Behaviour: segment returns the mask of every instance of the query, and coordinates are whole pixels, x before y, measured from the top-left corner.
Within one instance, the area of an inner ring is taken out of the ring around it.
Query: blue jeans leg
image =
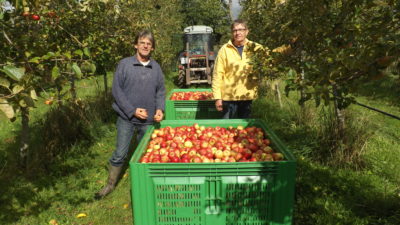
[[[117,139],[116,148],[112,155],[112,156],[109,161],[112,166],[114,166],[118,167],[122,166],[126,157],[128,153],[131,141],[136,130],[137,132],[137,136],[136,138],[137,144],[143,136],[148,126],[149,125],[143,125],[131,123],[130,121],[122,119],[121,117],[118,117],[116,125],[117,127]]]
[[[251,100],[247,100],[245,101],[223,101],[223,119],[236,119],[234,118],[245,119],[250,118],[252,101]]]
[[[146,124],[142,125],[136,125],[137,129],[136,143],[139,144],[139,143],[143,137],[147,130],[148,126],[149,125]]]
[[[239,101],[238,103],[237,112],[238,114],[238,118],[243,119],[251,118],[250,117],[251,113],[251,109],[252,101],[250,100],[246,101]]]
[[[233,119],[235,116],[237,110],[237,106],[234,101],[223,101],[223,119]]]

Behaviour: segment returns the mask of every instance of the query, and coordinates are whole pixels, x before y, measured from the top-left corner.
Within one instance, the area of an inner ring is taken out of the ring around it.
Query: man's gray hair
[[[235,19],[231,25],[231,30],[233,30],[236,25],[241,24],[247,29],[248,29],[247,22],[247,21],[240,19],[236,19],[236,21]]]
[[[155,41],[154,36],[151,31],[147,30],[143,30],[139,32],[138,32],[135,38],[134,42],[136,45],[139,44],[139,40],[143,38],[147,38],[151,41],[152,45],[152,48],[155,49],[155,43],[156,45]]]

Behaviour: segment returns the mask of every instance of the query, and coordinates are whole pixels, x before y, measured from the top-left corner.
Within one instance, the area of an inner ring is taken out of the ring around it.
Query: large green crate
[[[222,113],[216,110],[215,105],[215,100],[198,100],[200,101],[192,100],[185,100],[175,101],[170,99],[173,93],[178,92],[187,92],[204,91],[211,92],[211,89],[173,89],[167,96],[166,100],[165,119],[168,120],[175,120],[198,119],[218,119],[222,118]]]
[[[251,119],[247,120],[240,120],[165,120],[155,127],[151,126],[143,137],[130,161],[131,192],[134,220],[134,225],[281,225],[287,225],[292,224],[292,217],[294,200],[295,174],[296,163],[292,154],[262,120]],[[214,127],[218,126],[225,127],[232,126],[236,127],[240,125],[261,127],[271,141],[271,145],[275,151],[281,152],[285,157],[285,161],[267,162],[204,163],[139,163],[154,129],[168,126],[175,127],[195,124]]]

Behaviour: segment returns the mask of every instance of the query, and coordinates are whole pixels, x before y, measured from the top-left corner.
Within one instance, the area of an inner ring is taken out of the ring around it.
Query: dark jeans
[[[143,124],[136,124],[122,118],[118,117],[116,125],[117,129],[117,139],[116,148],[111,157],[109,161],[112,166],[118,167],[122,166],[126,157],[128,153],[130,144],[133,136],[136,130],[136,143],[139,143],[146,131],[149,125]]]
[[[245,101],[223,101],[223,119],[238,119],[236,118],[243,119],[250,118],[251,110],[252,100],[247,100]]]

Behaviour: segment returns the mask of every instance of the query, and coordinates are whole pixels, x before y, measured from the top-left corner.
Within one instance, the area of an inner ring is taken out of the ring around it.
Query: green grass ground
[[[43,105],[43,98],[39,101],[37,109],[33,113],[32,125],[37,132],[32,136],[34,149],[38,152],[32,159],[46,157],[53,160],[37,169],[31,168],[27,172],[18,168],[16,162],[18,141],[19,121],[12,123],[0,118],[0,147],[0,224],[28,225],[39,224],[98,224],[102,225],[119,224],[133,224],[129,176],[127,169],[115,191],[101,201],[93,201],[93,194],[105,184],[107,173],[107,161],[113,151],[115,143],[115,117],[107,102],[100,107],[97,101],[100,97],[102,88],[103,77],[98,77],[78,83],[79,95],[88,107],[85,112],[104,110],[103,114],[96,112],[88,123],[90,128],[63,148],[57,155],[51,156],[41,150],[41,142],[47,142],[42,133],[37,133],[43,125],[43,118],[55,118],[46,116],[55,106]],[[313,131],[299,124],[294,102],[290,99],[283,99],[287,108],[279,109],[278,105],[268,97],[256,102],[255,115],[262,118],[270,124],[275,132],[282,138],[298,158],[295,211],[294,212],[294,224],[306,225],[311,224],[358,224],[395,225],[400,224],[400,166],[400,138],[400,121],[395,120],[356,106],[351,106],[351,110],[358,114],[366,129],[372,130],[372,134],[365,143],[363,148],[366,165],[361,171],[324,165],[314,160],[316,143]],[[399,108],[368,98],[359,98],[361,102],[395,114],[399,112]],[[171,79],[167,79],[167,89],[171,90],[174,86]],[[71,120],[71,126],[80,123]],[[107,80],[111,85],[111,79]]]

